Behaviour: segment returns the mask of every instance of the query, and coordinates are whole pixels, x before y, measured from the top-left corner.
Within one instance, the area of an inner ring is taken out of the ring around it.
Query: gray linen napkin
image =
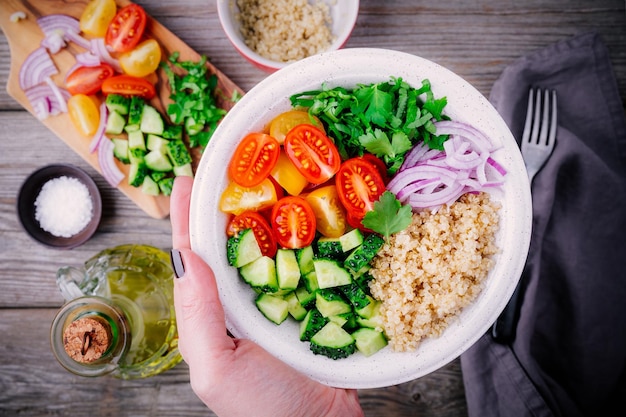
[[[461,357],[461,362],[470,417],[509,416],[626,416],[626,125],[624,109],[606,47],[598,34],[588,33],[549,46],[519,59],[506,68],[492,89],[490,99],[518,139],[522,135],[529,87],[553,88],[557,91],[559,122],[556,147],[550,159],[533,181],[533,230],[530,250],[523,276],[524,295],[514,342],[510,345],[497,344],[487,333]]]

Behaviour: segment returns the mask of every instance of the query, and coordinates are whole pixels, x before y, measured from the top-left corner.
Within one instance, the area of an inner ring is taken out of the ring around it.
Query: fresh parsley
[[[397,199],[393,193],[389,191],[385,191],[378,200],[374,204],[374,209],[366,213],[362,221],[363,226],[382,235],[386,238],[393,234],[404,230],[412,221],[412,208],[408,205],[402,205]]]
[[[335,141],[341,155],[344,159],[370,152],[383,159],[388,167],[389,174],[394,174],[401,165],[407,151],[414,145],[422,141],[431,148],[442,149],[447,136],[436,136],[433,122],[447,118],[442,114],[447,102],[446,97],[435,99],[429,80],[424,80],[419,88],[414,88],[400,78],[391,77],[389,81],[366,85],[361,84],[350,90],[341,87],[329,88],[324,84],[321,90],[307,91],[290,96],[292,106],[308,108],[310,114],[317,116],[328,127],[327,132]]]
[[[167,113],[173,124],[183,125],[189,139],[189,146],[204,149],[208,143],[215,129],[226,113],[225,109],[218,107],[214,95],[218,80],[216,74],[209,74],[207,64],[207,57],[203,55],[198,62],[188,61],[179,61],[179,52],[174,52],[161,66],[167,75],[171,92],[170,98],[173,102],[167,106]]]

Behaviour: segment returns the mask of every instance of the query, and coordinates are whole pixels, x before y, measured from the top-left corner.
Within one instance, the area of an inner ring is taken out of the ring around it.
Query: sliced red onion
[[[101,60],[99,56],[90,51],[85,52],[81,53],[75,55],[76,61],[78,65],[90,67],[97,66],[101,64]]]
[[[103,140],[107,121],[108,116],[108,112],[105,102],[101,102],[99,109],[100,117],[99,121],[99,125],[93,137],[89,147],[89,152],[92,153],[96,151],[99,148],[100,144]]]
[[[59,114],[62,110],[62,106],[58,101],[57,96],[52,89],[47,83],[42,83],[24,90],[25,95],[32,107],[38,119],[43,120],[49,116]],[[58,87],[58,91],[63,99],[65,103],[69,97],[69,91]]]
[[[114,187],[118,186],[125,176],[123,172],[120,170],[115,161],[113,150],[114,146],[112,141],[108,138],[104,137],[99,143],[98,150],[98,160],[102,175],[109,184]]]
[[[90,41],[79,34],[79,30],[70,29],[66,31],[65,35],[65,39],[74,43],[85,49],[89,49],[90,47]]]
[[[19,76],[19,83],[22,90],[25,90],[39,84],[45,82],[45,79],[59,73],[54,63],[45,48],[39,47],[27,56],[20,69]]]
[[[62,92],[60,88],[54,83],[50,77],[46,77],[45,82],[50,88],[56,100],[59,105],[61,112],[65,113],[68,111],[66,98],[64,97]]]
[[[47,35],[53,32],[58,31],[65,33],[69,30],[74,30],[76,33],[80,32],[80,25],[79,20],[71,16],[62,14],[50,14],[38,18],[37,23],[40,28],[45,35]]]
[[[110,64],[117,72],[122,72],[122,70],[118,60],[112,57],[109,52],[105,44],[104,38],[95,38],[91,40],[90,47],[90,51],[94,54],[99,57],[102,62]]]
[[[423,144],[417,145],[407,155],[401,169],[387,185],[387,189],[395,194],[401,202],[410,204],[415,210],[430,209],[435,210],[444,205],[450,205],[465,193],[487,192],[503,186],[506,170],[490,156],[495,147],[489,138],[477,129],[464,123],[445,121],[435,123],[438,135],[450,135],[444,146],[444,151],[430,150]]]
[[[66,41],[65,41],[62,33],[57,32],[53,32],[50,34],[46,35],[44,39],[42,40],[41,45],[48,50],[51,54],[55,54],[59,52],[63,48],[66,46]]]

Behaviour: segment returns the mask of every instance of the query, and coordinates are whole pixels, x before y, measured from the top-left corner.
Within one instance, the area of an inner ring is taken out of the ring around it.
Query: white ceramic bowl
[[[237,18],[239,11],[236,0],[217,0],[217,9],[220,22],[228,38],[237,51],[250,62],[262,70],[269,72],[273,72],[288,65],[289,63],[270,60],[262,56],[246,45],[244,38],[240,30],[240,24]],[[328,49],[328,52],[342,48],[348,40],[357,19],[359,8],[359,0],[323,0],[329,5],[332,22],[331,31],[334,39]]]
[[[497,112],[483,95],[460,77],[433,62],[401,52],[376,49],[345,49],[318,55],[293,64],[269,76],[246,94],[227,115],[213,136],[201,159],[192,193],[190,220],[192,248],[210,264],[216,273],[221,300],[224,305],[228,329],[237,337],[252,339],[283,361],[320,382],[336,387],[369,388],[393,385],[417,378],[436,370],[456,358],[486,332],[505,306],[519,279],[529,247],[532,215],[530,189],[522,157],[513,136]],[[401,77],[413,86],[419,86],[424,78],[429,79],[436,97],[447,96],[446,112],[452,119],[470,123],[483,131],[502,147],[493,156],[508,169],[503,192],[493,197],[501,202],[501,225],[496,237],[501,252],[495,256],[496,263],[487,278],[485,287],[474,303],[467,307],[439,338],[424,340],[416,351],[409,353],[394,352],[388,347],[368,358],[358,353],[345,359],[334,361],[323,356],[312,354],[307,343],[298,340],[298,324],[291,319],[277,327],[261,315],[254,304],[254,293],[238,276],[237,271],[228,265],[226,257],[226,234],[227,216],[218,209],[219,198],[227,183],[226,166],[239,141],[248,131],[261,131],[273,117],[290,108],[289,95],[304,91],[318,89],[323,82],[330,88],[337,86],[352,88],[358,83],[365,84],[390,80],[390,76]]]

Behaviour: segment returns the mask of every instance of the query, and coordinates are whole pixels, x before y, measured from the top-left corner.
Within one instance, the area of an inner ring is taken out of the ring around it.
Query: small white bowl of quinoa
[[[238,52],[246,59],[257,67],[268,72],[273,72],[291,63],[313,55],[342,48],[348,40],[357,19],[359,7],[359,0],[217,0],[217,8],[220,22],[228,38]]]

